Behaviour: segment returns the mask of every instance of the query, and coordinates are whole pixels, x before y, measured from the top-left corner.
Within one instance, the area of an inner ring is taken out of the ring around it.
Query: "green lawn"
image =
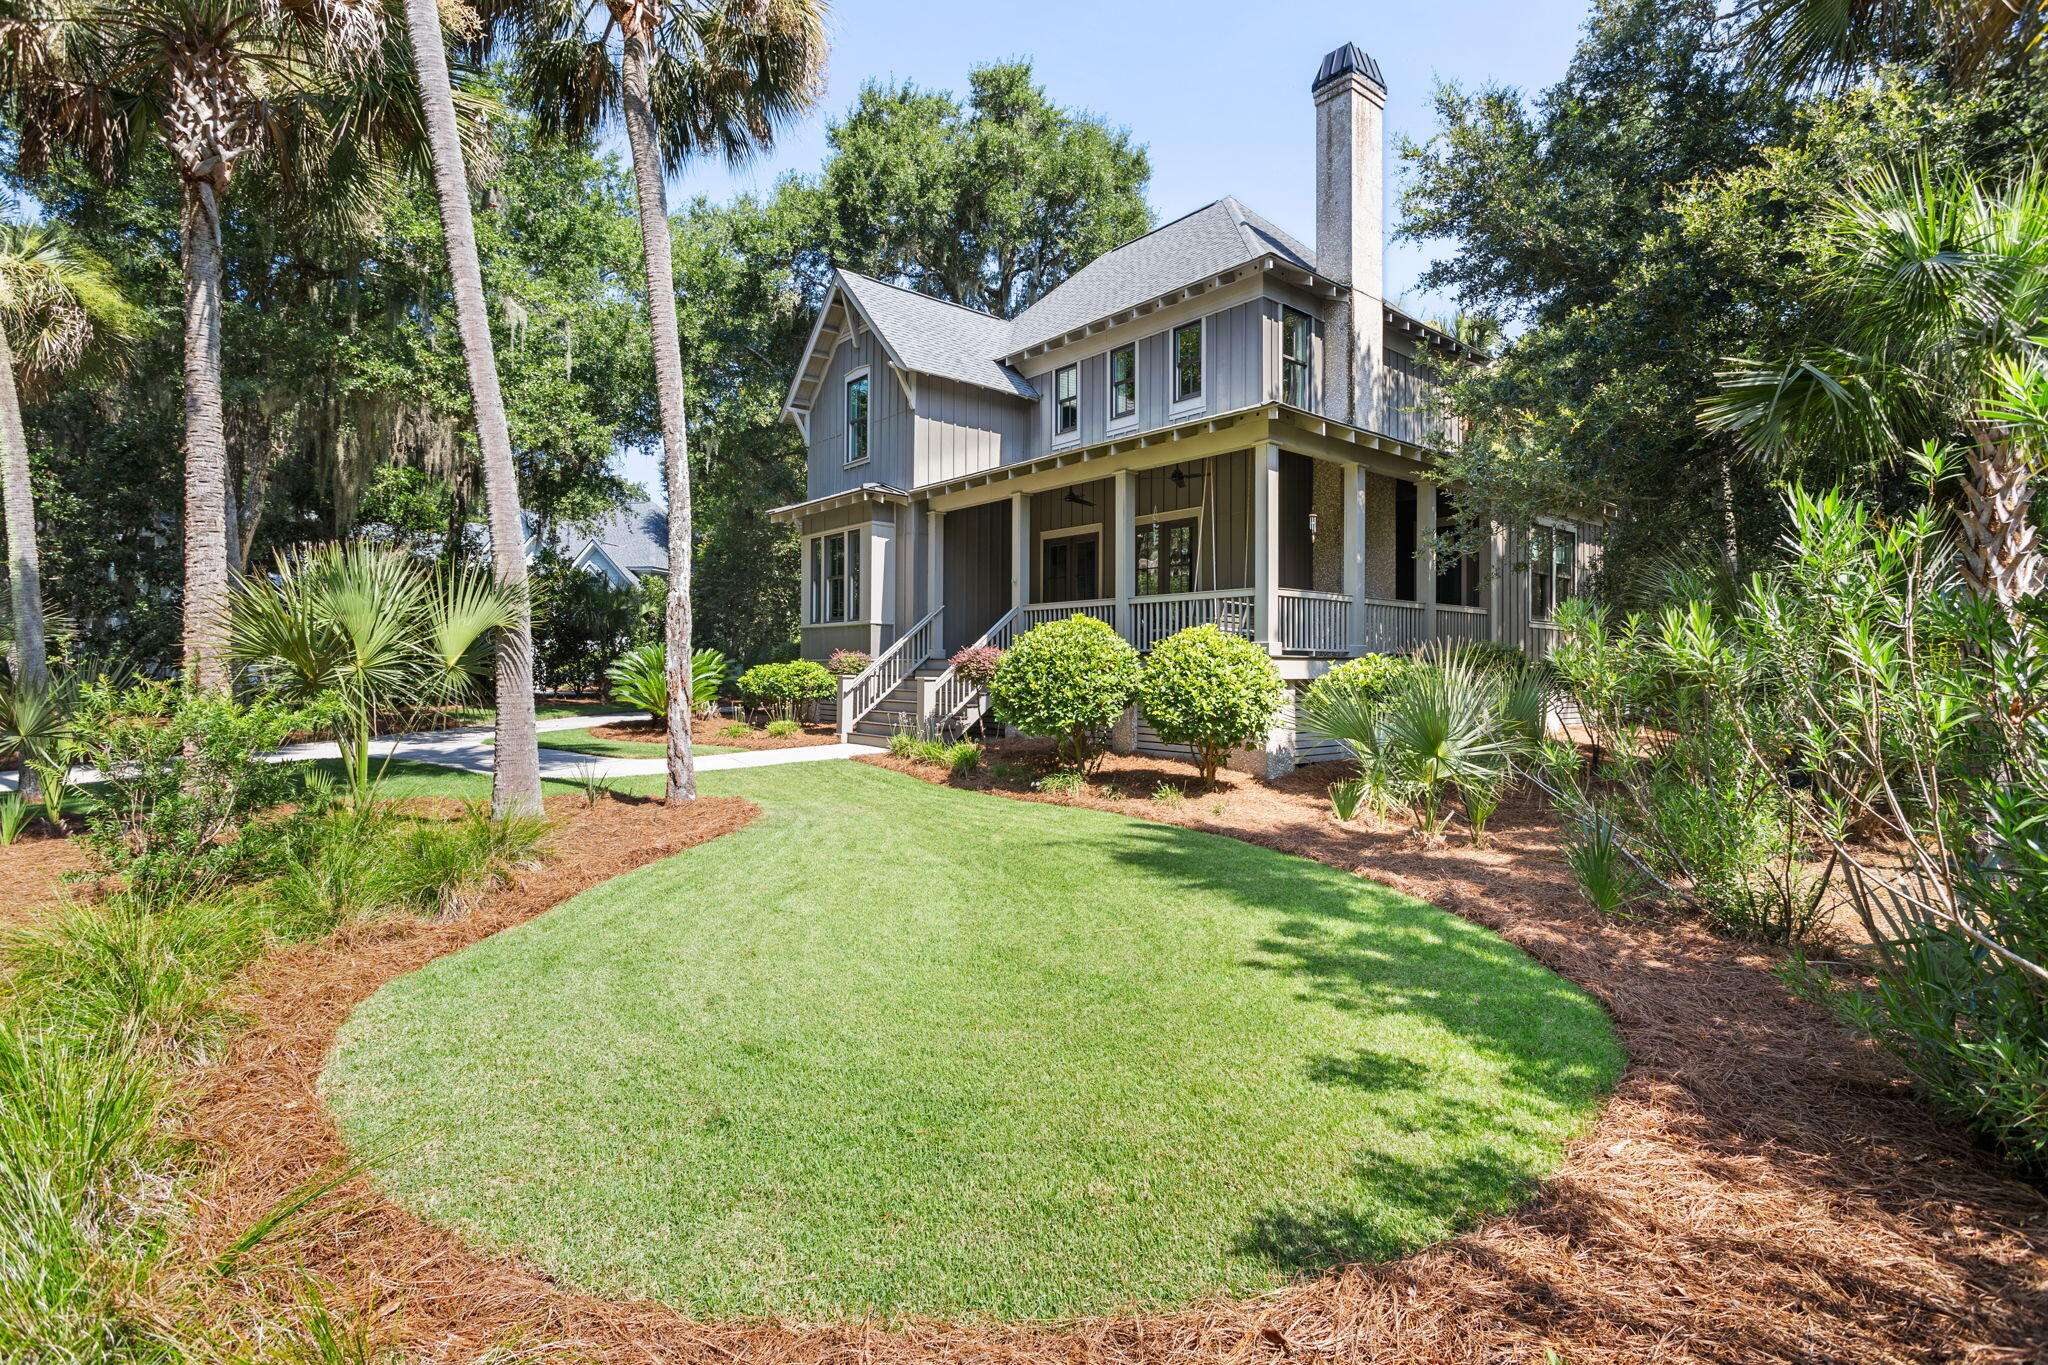
[[[667,751],[664,742],[617,740],[594,736],[591,728],[542,733],[538,739],[542,747],[570,752],[609,757],[663,757]],[[698,755],[711,755],[738,752],[731,746],[695,745],[692,751]]]
[[[1605,1017],[1592,1001],[1487,931],[1357,877],[1227,839],[1088,811],[969,794],[845,762],[709,775],[705,790],[753,797],[766,811],[749,829],[605,884],[548,914],[390,984],[350,1020],[324,1081],[346,1133],[408,1206],[597,1293],[649,1295],[705,1316],[979,1315],[1047,1318],[1251,1291],[1342,1261],[1390,1257],[1520,1201],[1595,1111],[1623,1060]]]

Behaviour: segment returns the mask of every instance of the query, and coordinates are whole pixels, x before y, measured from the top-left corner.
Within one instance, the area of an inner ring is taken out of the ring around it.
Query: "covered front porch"
[[[1490,631],[1481,593],[1487,567],[1474,556],[1439,566],[1434,551],[1439,522],[1456,511],[1427,481],[1403,478],[1359,460],[1312,454],[1272,439],[1250,447],[1121,468],[928,511],[929,581],[937,585],[946,654],[975,642],[1003,646],[1018,632],[1077,612],[1103,619],[1141,651],[1184,628],[1213,623],[1246,635],[1280,658],[1284,672],[1306,675],[1317,661],[1412,649],[1433,638],[1485,639]]]

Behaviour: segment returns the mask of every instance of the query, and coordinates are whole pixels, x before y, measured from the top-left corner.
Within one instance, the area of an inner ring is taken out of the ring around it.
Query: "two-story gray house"
[[[843,270],[837,272],[783,409],[809,443],[807,499],[773,514],[801,534],[803,656],[854,648],[877,655],[876,666],[842,690],[839,723],[850,737],[882,740],[897,727],[956,725],[981,713],[982,700],[947,671],[944,660],[965,644],[1006,642],[1037,623],[1082,611],[1111,623],[1140,649],[1187,626],[1218,621],[1266,645],[1285,677],[1301,683],[1346,656],[1410,649],[1433,638],[1503,639],[1542,651],[1552,604],[1571,593],[1594,555],[1593,527],[1565,522],[1494,537],[1489,553],[1439,564],[1434,539],[1456,502],[1423,477],[1430,449],[1455,439],[1425,379],[1431,360],[1465,357],[1456,339],[1387,305],[1383,297],[1383,82],[1374,60],[1350,44],[1325,56],[1312,84],[1317,133],[1316,243],[1313,249],[1234,198],[1222,198],[1106,253],[1008,321]],[[1285,767],[1296,755],[1290,706],[1261,767]],[[1135,722],[1123,738],[1144,748],[1150,736]]]

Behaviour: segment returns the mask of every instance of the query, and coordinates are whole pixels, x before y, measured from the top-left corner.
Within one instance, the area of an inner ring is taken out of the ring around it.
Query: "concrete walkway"
[[[388,737],[372,742],[372,762],[392,758],[485,774],[492,772],[493,729],[481,726]],[[588,772],[603,780],[665,774],[666,758],[600,756],[546,748],[538,749],[542,779],[580,783]],[[875,750],[848,743],[698,756],[699,773],[843,759]],[[547,718],[536,722],[540,734],[645,720],[643,712]],[[339,746],[331,740],[292,745],[266,756],[270,762],[288,762],[339,758]],[[73,769],[72,782],[82,784],[99,780],[97,769]],[[15,773],[0,774],[0,790],[12,790],[17,783]]]

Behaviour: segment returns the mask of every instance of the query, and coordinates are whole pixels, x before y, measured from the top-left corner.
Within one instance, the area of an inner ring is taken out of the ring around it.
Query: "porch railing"
[[[1351,601],[1346,595],[1281,588],[1278,592],[1278,630],[1282,651],[1293,653],[1342,655],[1349,650]]]
[[[940,606],[916,623],[861,673],[841,683],[838,711],[838,726],[841,743],[846,742],[856,725],[903,681],[937,651],[943,638],[941,626],[945,607]]]
[[[1116,622],[1116,602],[1112,599],[1093,599],[1082,601],[1032,604],[1021,608],[1016,612],[1015,632],[1019,634],[1045,622],[1065,619],[1076,614],[1089,616],[1115,626]]]
[[[919,713],[922,724],[933,733],[942,734],[965,712],[975,708],[986,709],[986,692],[982,686],[959,676],[950,664],[943,672],[925,684]],[[1020,613],[1013,608],[966,648],[987,647],[1006,649],[1014,637],[1016,620]],[[979,709],[962,724],[963,729],[981,716]]]
[[[1363,603],[1363,648],[1369,653],[1407,653],[1423,644],[1425,637],[1425,607],[1419,602],[1366,598]]]
[[[1465,642],[1485,641],[1490,635],[1487,610],[1483,608],[1447,605],[1439,605],[1436,610],[1436,638]]]
[[[1156,643],[1182,630],[1216,622],[1225,602],[1240,603],[1248,620],[1255,594],[1249,590],[1225,590],[1150,596],[1131,599],[1130,643],[1141,652],[1148,650]]]

